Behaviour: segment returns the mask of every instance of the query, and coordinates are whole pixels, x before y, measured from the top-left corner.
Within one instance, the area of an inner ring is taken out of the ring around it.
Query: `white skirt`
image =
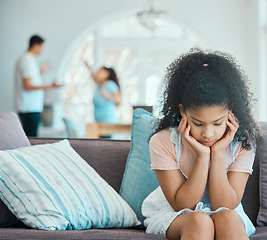
[[[145,218],[144,224],[146,228],[146,232],[149,233],[160,234],[166,237],[166,232],[168,228],[177,216],[190,212],[204,212],[209,215],[209,216],[222,210],[229,210],[228,208],[222,207],[214,211],[211,210],[210,202],[198,202],[194,210],[188,209],[188,208],[175,212],[170,205],[166,199],[160,187],[158,187],[149,195],[147,197],[143,202],[142,207],[142,213]],[[237,212],[244,222],[248,236],[252,236],[255,232],[255,228],[250,220],[244,211],[241,202],[236,209],[233,209]]]

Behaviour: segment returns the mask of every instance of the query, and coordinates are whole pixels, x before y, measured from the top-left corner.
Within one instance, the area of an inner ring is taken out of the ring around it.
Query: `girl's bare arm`
[[[212,209],[216,209],[220,207],[227,207],[231,209],[236,208],[242,199],[245,188],[249,175],[249,173],[235,172],[230,172],[227,174],[225,170],[224,159],[224,152],[227,146],[232,142],[237,131],[239,127],[238,122],[232,112],[229,112],[227,121],[228,129],[227,134],[219,141],[212,146],[211,151],[211,160],[209,184],[209,189],[211,205]]]
[[[249,175],[249,173],[235,172],[228,172],[228,175],[225,171],[224,160],[224,154],[217,155],[213,155],[212,157],[210,170],[209,189],[211,205],[212,209],[215,210],[220,207],[226,207],[232,209],[237,207],[241,201]]]
[[[179,170],[165,171],[159,170],[155,171],[158,180],[164,194],[166,198],[174,210],[178,211],[184,208],[188,208],[193,209],[198,202],[201,201],[206,186],[208,175],[209,166],[210,158],[210,149],[196,141],[190,134],[191,127],[187,123],[188,121],[186,116],[184,115],[179,125],[178,130],[181,134],[192,147],[195,151],[197,155],[197,160],[189,177],[186,181],[185,178]]]
[[[163,192],[167,200],[175,212],[185,208],[194,209],[197,203],[201,200],[204,193],[207,181],[208,171],[209,166],[208,165],[208,161],[201,161],[204,159],[198,159],[191,173],[190,177],[186,180],[185,178],[179,170],[156,170],[155,172],[160,185]]]

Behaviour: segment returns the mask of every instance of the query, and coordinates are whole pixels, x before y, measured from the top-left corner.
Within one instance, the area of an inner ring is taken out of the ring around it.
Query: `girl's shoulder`
[[[228,167],[229,167],[229,171],[241,172],[245,172],[251,174],[252,174],[253,170],[253,165],[255,157],[256,146],[252,145],[251,149],[247,149],[243,148],[242,143],[242,141],[234,140],[231,142],[229,152],[231,157],[230,158],[231,160]]]
[[[158,132],[151,137],[149,144],[151,148],[156,147],[160,147],[164,149],[169,149],[169,151],[173,152],[174,148],[173,146],[173,142],[171,140],[171,136],[172,130],[170,129],[165,129]]]
[[[251,147],[252,148],[248,149],[243,148],[242,143],[242,141],[238,140],[235,138],[231,143],[229,147],[233,153],[236,159],[239,155],[250,154],[252,154],[256,152],[256,147],[252,142]]]
[[[162,130],[153,135],[150,140],[149,146],[150,150],[151,162],[151,169],[154,170],[171,170],[178,169],[177,161],[176,156],[174,144],[170,141],[171,130],[167,129],[166,130]]]
[[[170,142],[170,137],[172,130],[170,129],[166,129],[162,130],[156,133],[152,136],[150,141],[152,141],[153,138],[153,141],[158,141],[159,139],[162,140],[169,140]]]

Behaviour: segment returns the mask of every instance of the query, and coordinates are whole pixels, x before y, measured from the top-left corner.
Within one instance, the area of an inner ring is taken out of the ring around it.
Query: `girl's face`
[[[226,131],[227,127],[226,123],[228,118],[229,109],[224,106],[218,106],[204,107],[196,109],[187,109],[185,112],[181,104],[180,107],[180,111],[183,117],[185,113],[188,119],[188,124],[192,127],[190,132],[193,137],[198,141],[203,144],[210,147],[215,143],[222,138]]]

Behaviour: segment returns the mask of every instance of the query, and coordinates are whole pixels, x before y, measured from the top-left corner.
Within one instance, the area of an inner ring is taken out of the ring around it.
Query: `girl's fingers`
[[[188,142],[191,144],[193,144],[194,141],[193,141],[191,136],[190,135],[191,126],[189,124],[188,126],[185,130],[184,133],[183,137],[184,135],[184,137],[187,141]]]
[[[229,128],[230,128],[231,132],[235,132],[234,133],[236,132],[238,128],[233,125],[230,121],[227,121],[226,123]]]
[[[183,134],[186,128],[187,120],[185,116],[181,119],[178,129],[181,134]]]
[[[185,119],[181,118],[178,128],[179,132],[181,132],[182,125],[184,120]]]
[[[230,130],[226,136],[231,137],[229,138],[233,139],[236,133],[238,128],[236,128],[233,124],[228,121],[226,122],[228,126],[230,129]]]
[[[234,115],[230,110],[228,116],[228,117],[232,124],[237,128],[239,128],[239,124],[238,121]]]
[[[234,131],[235,130],[235,126],[228,120],[227,119],[226,123],[228,127],[229,127],[231,131]]]
[[[188,126],[185,130],[184,135],[184,137],[191,146],[195,149],[200,149],[204,146],[202,144],[198,142],[195,138],[190,135],[191,126],[189,124]]]
[[[184,119],[185,117],[184,121],[184,125],[183,128],[184,126],[184,131],[181,133],[188,142],[192,145],[196,144],[197,142],[190,134],[191,129],[191,125],[186,126],[187,122],[187,119],[185,115]]]
[[[195,143],[197,141],[190,136],[190,134],[191,127],[189,124],[188,126],[185,130],[184,133],[183,137],[184,135],[184,137],[191,145]]]
[[[230,120],[233,125],[237,128],[239,128],[239,125],[235,118],[233,116],[229,115],[228,119]]]
[[[188,138],[190,134],[191,127],[189,124],[188,126],[185,130],[184,132],[186,137]]]

